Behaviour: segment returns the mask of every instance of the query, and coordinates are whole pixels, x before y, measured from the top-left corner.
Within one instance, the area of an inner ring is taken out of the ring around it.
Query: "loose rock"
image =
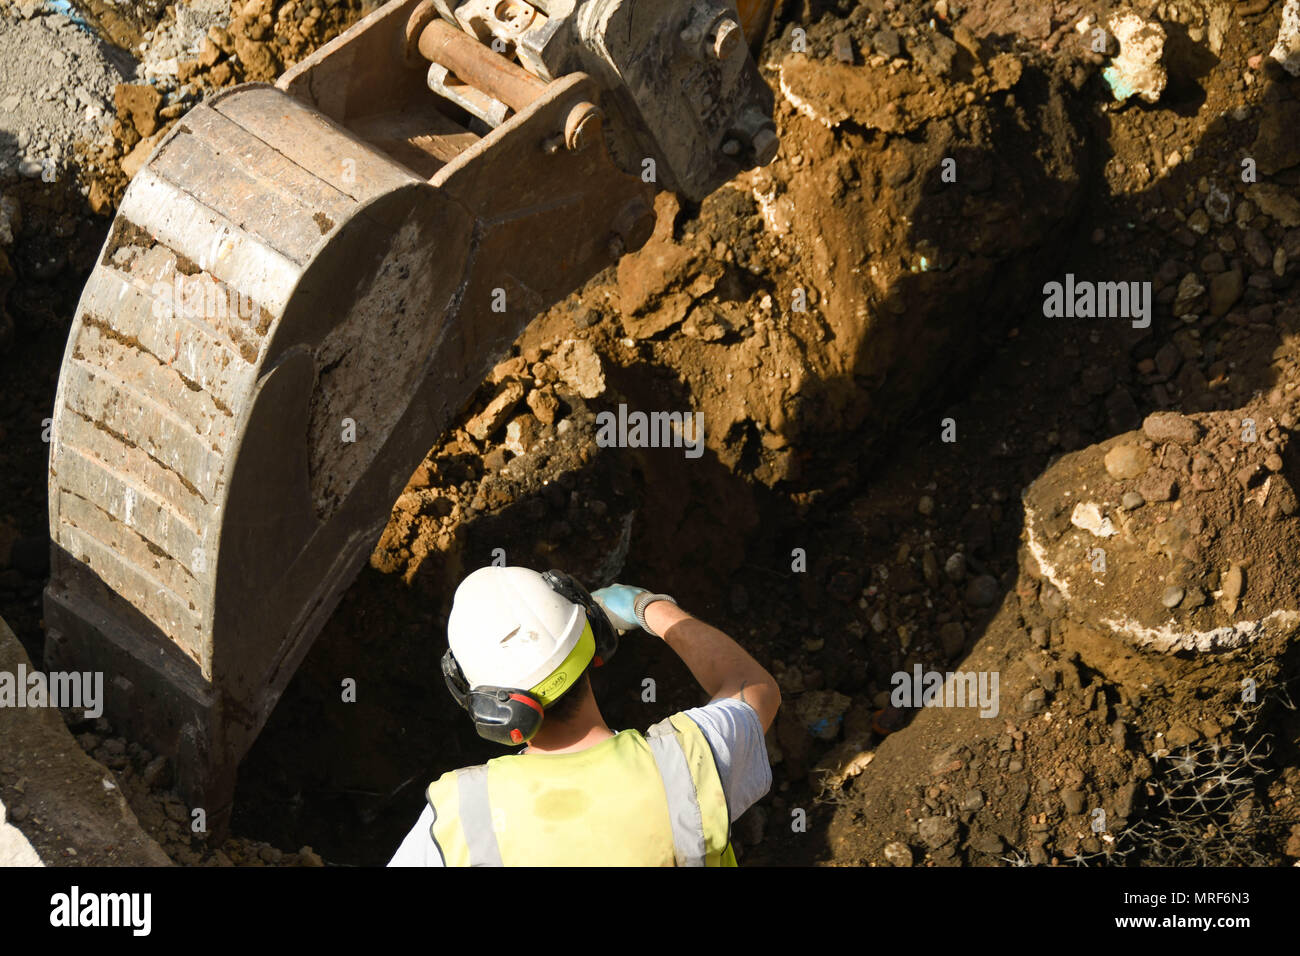
[[[990,575],[981,575],[971,580],[966,589],[965,594],[966,601],[976,607],[985,608],[994,604],[998,599],[1001,593],[1001,587],[997,579]]]
[[[884,847],[883,851],[886,861],[894,866],[903,867],[909,867],[913,865],[912,851],[906,844],[899,842],[891,842]]]
[[[1104,463],[1107,472],[1115,479],[1133,479],[1144,473],[1150,465],[1151,457],[1149,452],[1137,445],[1127,443],[1116,446],[1106,453]]]
[[[1201,430],[1195,421],[1177,412],[1157,412],[1150,415],[1143,421],[1142,430],[1148,438],[1157,443],[1174,442],[1180,444],[1193,444],[1198,440]]]
[[[956,838],[958,831],[958,825],[956,821],[948,817],[931,816],[923,819],[919,822],[918,832],[921,839],[931,849],[936,849],[943,846]]]

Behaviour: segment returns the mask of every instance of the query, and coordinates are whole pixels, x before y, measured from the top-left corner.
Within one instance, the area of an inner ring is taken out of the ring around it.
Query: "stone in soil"
[[[961,622],[949,622],[941,626],[939,633],[940,641],[945,657],[950,660],[956,658],[963,648],[965,641],[965,630]]]
[[[968,603],[978,608],[986,608],[991,606],[998,600],[1002,589],[997,579],[991,575],[980,575],[970,581],[965,592],[965,597]]]
[[[918,833],[923,842],[931,849],[937,849],[954,840],[958,832],[958,825],[956,821],[947,817],[931,816],[921,820],[918,827]]]
[[[1116,446],[1106,453],[1104,463],[1107,472],[1115,479],[1130,479],[1137,478],[1147,470],[1151,462],[1151,454],[1137,444],[1125,443]]]
[[[1211,279],[1209,303],[1211,314],[1217,317],[1225,316],[1241,297],[1244,290],[1244,282],[1242,273],[1238,270],[1232,270],[1215,276]]]
[[[1142,430],[1148,438],[1157,443],[1174,442],[1180,444],[1193,444],[1199,437],[1201,430],[1195,421],[1177,412],[1157,412],[1147,416],[1142,425]]]
[[[1152,502],[1163,502],[1173,500],[1177,496],[1178,484],[1174,473],[1166,469],[1153,469],[1142,477],[1138,486],[1138,492],[1129,494],[1137,494],[1139,499]]]
[[[1073,789],[1063,790],[1061,794],[1063,805],[1066,813],[1072,815],[1078,815],[1082,814],[1085,806],[1085,794],[1081,791]]]
[[[903,867],[909,867],[913,865],[913,858],[911,849],[903,842],[892,842],[885,845],[883,852],[887,862],[894,866]],[[1295,855],[1300,856],[1300,852]]]

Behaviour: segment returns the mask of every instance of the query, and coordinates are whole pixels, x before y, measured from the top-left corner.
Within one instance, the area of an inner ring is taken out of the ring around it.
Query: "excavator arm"
[[[176,761],[180,791],[219,834],[229,819],[237,768],[303,657],[376,543],[410,474],[531,319],[650,236],[654,191],[667,187],[697,200],[742,170],[774,158],[772,98],[740,32],[767,15],[720,0],[393,0],[271,84],[246,84],[210,98],[177,122],[132,181],[81,299],[66,347],[53,420],[48,487],[53,571],[44,597],[49,668],[106,673],[105,714],[118,730]]]
[[[748,38],[753,56],[756,60],[759,55],[774,13],[775,0],[738,0],[737,5],[739,19],[744,35]]]

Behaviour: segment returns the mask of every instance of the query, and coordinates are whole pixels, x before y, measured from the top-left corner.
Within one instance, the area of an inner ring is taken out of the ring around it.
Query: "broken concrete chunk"
[[[1269,55],[1293,76],[1300,76],[1300,0],[1289,0],[1283,10],[1278,38]]]
[[[1087,531],[1095,536],[1103,538],[1113,536],[1116,532],[1111,520],[1102,514],[1100,508],[1094,503],[1081,503],[1075,507],[1071,516],[1071,522],[1074,526]]]
[[[1144,20],[1134,12],[1124,11],[1112,15],[1108,22],[1111,32],[1119,43],[1120,52],[1103,71],[1103,77],[1109,85],[1116,100],[1122,102],[1135,95],[1150,103],[1158,102],[1167,84],[1167,74],[1162,61],[1166,36],[1163,27],[1157,22]]]
[[[514,418],[507,426],[506,431],[505,447],[515,455],[523,455],[532,448],[540,436],[540,425],[537,418],[527,413]]]
[[[524,385],[515,381],[507,381],[484,410],[469,421],[465,428],[477,441],[484,441],[504,424],[517,404],[524,398]]]
[[[556,350],[547,362],[554,367],[562,382],[584,399],[596,398],[604,392],[606,385],[600,358],[590,343],[584,340],[566,339]]]

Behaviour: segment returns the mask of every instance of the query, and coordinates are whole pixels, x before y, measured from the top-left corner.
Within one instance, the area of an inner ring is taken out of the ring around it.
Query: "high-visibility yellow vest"
[[[736,866],[730,842],[730,813],[708,740],[688,715],[678,713],[651,728],[646,736],[629,729],[602,743],[575,753],[514,755],[493,759],[484,765],[448,772],[430,785],[426,794],[435,815],[431,833],[446,866],[541,865]]]

